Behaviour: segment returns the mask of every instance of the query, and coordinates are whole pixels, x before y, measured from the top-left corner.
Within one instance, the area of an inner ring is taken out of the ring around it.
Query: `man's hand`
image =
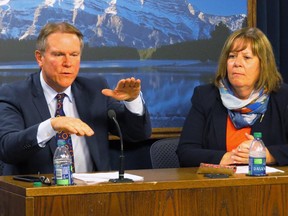
[[[69,134],[75,134],[79,136],[92,136],[94,133],[94,131],[85,123],[79,119],[65,116],[61,116],[53,118],[52,117],[51,122],[52,128],[56,131],[61,131],[65,132]]]
[[[128,101],[132,101],[137,98],[140,93],[141,87],[141,83],[140,79],[137,79],[137,80],[133,77],[129,78],[120,80],[114,90],[108,89],[103,89],[102,92],[105,96],[108,96],[120,101],[124,101],[122,100]]]

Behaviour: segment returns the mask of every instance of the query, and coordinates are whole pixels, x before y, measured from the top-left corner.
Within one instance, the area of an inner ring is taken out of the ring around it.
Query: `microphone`
[[[110,109],[109,111],[108,109],[108,117],[114,121],[117,128],[120,140],[121,148],[121,150],[119,158],[120,162],[119,169],[119,175],[118,179],[110,179],[109,182],[118,183],[134,182],[133,181],[133,180],[128,178],[124,178],[124,157],[125,159],[124,152],[123,138],[119,124],[116,118],[116,114],[114,110]]]

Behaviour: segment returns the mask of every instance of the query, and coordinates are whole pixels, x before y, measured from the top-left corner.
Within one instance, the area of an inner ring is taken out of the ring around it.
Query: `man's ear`
[[[42,68],[42,55],[40,51],[38,50],[36,50],[35,53],[35,57],[37,62],[40,68],[41,66]]]

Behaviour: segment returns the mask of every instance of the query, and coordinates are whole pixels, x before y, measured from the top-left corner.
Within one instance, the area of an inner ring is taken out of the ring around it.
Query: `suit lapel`
[[[227,112],[225,108],[221,105],[222,106],[213,106],[215,107],[213,117],[213,125],[215,133],[216,138],[216,142],[220,149],[226,148],[226,138]],[[220,98],[217,98],[217,102],[219,102],[219,99],[222,105],[221,100]]]
[[[89,122],[89,116],[87,110],[87,105],[89,105],[89,99],[81,86],[75,81],[72,85],[72,89],[73,97],[74,97],[77,109],[80,119],[85,122]]]
[[[42,122],[43,121],[51,117],[50,114],[48,106],[44,95],[42,87],[40,83],[40,73],[36,73],[38,74],[33,74],[32,79],[32,92],[33,98],[32,98],[34,106],[35,106],[39,113],[41,117]]]
[[[37,73],[32,75],[32,92],[33,98],[32,96],[32,101],[34,105],[38,111],[41,118],[40,122],[42,122],[50,118],[51,118],[50,112],[47,104],[40,81],[40,73]],[[48,143],[49,146],[52,153],[54,153],[56,149],[56,140],[54,136]]]

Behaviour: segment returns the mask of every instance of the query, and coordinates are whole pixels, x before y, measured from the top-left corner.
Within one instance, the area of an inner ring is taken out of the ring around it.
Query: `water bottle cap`
[[[260,132],[254,132],[253,136],[254,134],[254,138],[262,138],[262,133]]]

